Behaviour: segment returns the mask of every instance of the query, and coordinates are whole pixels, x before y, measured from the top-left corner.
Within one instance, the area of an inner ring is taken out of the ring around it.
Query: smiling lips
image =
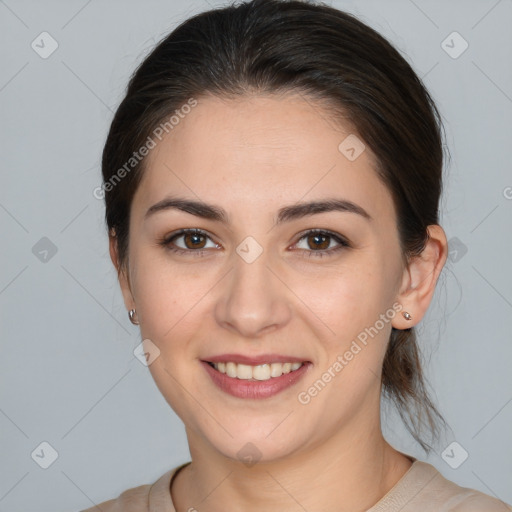
[[[240,398],[250,398],[257,399],[270,397],[291,386],[299,380],[311,366],[310,362],[289,356],[267,355],[256,357],[250,357],[234,354],[226,354],[219,356],[212,357],[201,361],[203,365],[215,384],[223,391]]]
[[[283,374],[287,374],[300,368],[303,364],[302,362],[272,363],[253,366],[244,364],[238,364],[234,362],[221,362],[217,363],[211,363],[216,370],[223,374],[226,374],[228,377],[246,380],[254,379],[255,380],[264,381],[273,378],[281,377]]]

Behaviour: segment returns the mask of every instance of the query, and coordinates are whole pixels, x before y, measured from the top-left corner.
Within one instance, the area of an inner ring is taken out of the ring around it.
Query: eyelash
[[[310,236],[321,235],[325,235],[336,241],[339,245],[333,249],[327,249],[316,251],[313,250],[299,249],[308,254],[308,257],[323,257],[326,255],[330,255],[344,249],[351,247],[348,241],[339,235],[333,232],[326,230],[314,229],[302,233],[300,237],[294,245],[300,242],[301,240]],[[168,250],[174,253],[198,256],[204,256],[204,253],[209,249],[200,249],[196,250],[192,249],[184,249],[171,246],[171,242],[184,235],[193,234],[210,238],[206,232],[199,229],[183,229],[175,233],[174,233],[158,241],[158,244],[164,247]]]

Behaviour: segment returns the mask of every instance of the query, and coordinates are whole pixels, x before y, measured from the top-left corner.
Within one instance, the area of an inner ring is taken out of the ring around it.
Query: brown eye
[[[194,233],[187,233],[183,235],[183,238],[186,248],[191,249],[201,249],[205,247],[206,241],[206,236],[200,233],[192,232]]]
[[[332,255],[337,252],[351,247],[350,243],[342,236],[338,234],[323,230],[311,230],[311,231],[304,233],[295,246],[306,253],[304,255],[321,257],[325,255]]]
[[[221,247],[212,241],[209,235],[204,231],[197,229],[183,229],[178,232],[171,235],[161,240],[159,243],[170,251],[182,254],[199,255],[204,255],[204,254],[208,248],[218,249]],[[212,245],[207,246],[208,242]]]
[[[317,249],[324,250],[328,248],[330,244],[331,237],[329,235],[319,234],[311,234],[307,236],[308,245],[312,250]]]

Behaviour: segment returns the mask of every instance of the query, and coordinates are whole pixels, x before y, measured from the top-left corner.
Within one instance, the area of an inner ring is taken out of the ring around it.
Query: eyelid
[[[304,256],[321,258],[324,256],[335,256],[339,251],[347,249],[352,247],[351,243],[342,235],[327,229],[314,228],[304,231],[303,233],[299,234],[297,240],[291,247],[295,247],[300,241],[309,236],[320,235],[327,235],[330,239],[335,241],[338,245],[333,248],[320,250],[298,249],[304,253]]]
[[[159,245],[168,246],[176,239],[184,236],[188,234],[197,234],[205,237],[211,241],[218,247],[219,245],[213,238],[211,234],[205,230],[198,228],[182,228],[167,235],[158,241]],[[183,249],[178,247],[176,248],[171,248],[169,249],[190,253],[196,253],[201,252],[207,249]]]
[[[303,251],[307,253],[311,256],[316,256],[321,257],[325,254],[333,254],[342,249],[351,247],[351,243],[342,235],[327,229],[317,228],[312,228],[303,231],[297,235],[297,240],[290,247],[295,247],[300,241],[308,236],[318,235],[316,234],[326,235],[335,240],[338,245],[337,247],[329,249],[317,250],[299,249],[299,251]],[[185,254],[201,255],[212,248],[192,249],[184,249],[180,247],[171,247],[171,242],[176,239],[189,234],[196,234],[204,236],[214,243],[217,249],[220,245],[213,238],[211,234],[205,230],[198,228],[183,228],[172,233],[162,238],[158,243],[173,252]]]
[[[307,236],[318,234],[322,234],[327,235],[336,240],[338,243],[343,244],[350,246],[350,243],[348,239],[339,233],[332,231],[328,229],[316,228],[308,229],[297,235],[297,241],[295,244],[299,241]]]

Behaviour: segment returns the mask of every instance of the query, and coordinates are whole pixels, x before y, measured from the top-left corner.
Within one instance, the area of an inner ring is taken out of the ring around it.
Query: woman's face
[[[392,326],[403,320],[397,300],[404,276],[392,196],[375,174],[373,156],[349,130],[334,126],[327,111],[298,95],[246,97],[234,100],[203,98],[149,154],[144,177],[132,203],[129,248],[129,282],[120,278],[127,307],[136,307],[146,350],[158,357],[148,366],[161,393],[184,422],[196,446],[236,459],[251,457],[265,461],[305,451],[339,435],[363,436],[378,425],[381,367]],[[151,207],[172,198],[208,205],[204,208]],[[303,206],[311,202],[328,202],[338,208]],[[200,234],[178,234],[181,229],[198,229]],[[207,362],[222,362],[216,369]]]

